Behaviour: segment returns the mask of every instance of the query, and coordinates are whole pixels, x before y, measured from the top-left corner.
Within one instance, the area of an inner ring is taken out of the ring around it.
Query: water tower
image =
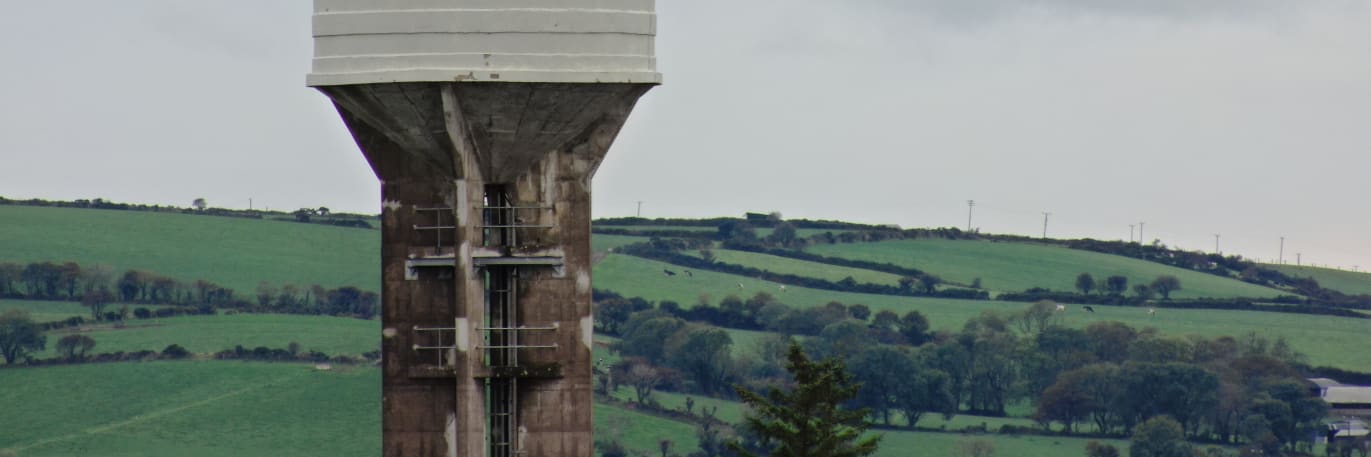
[[[654,58],[655,8],[651,0],[315,0],[313,23],[315,55],[307,83],[329,96],[381,183],[382,251],[383,455],[388,457],[445,456],[592,456],[592,340],[590,248],[591,178],[639,97],[660,81]]]

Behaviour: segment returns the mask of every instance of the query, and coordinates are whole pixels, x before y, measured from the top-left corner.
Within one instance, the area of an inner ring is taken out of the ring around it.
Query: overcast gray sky
[[[947,0],[785,1],[659,0],[658,58],[665,84],[644,97],[595,180],[595,216],[631,216],[643,200],[643,216],[702,217],[778,210],[786,216],[922,226],[966,226],[968,199],[977,201],[972,225],[993,233],[1040,234],[1045,211],[1051,237],[1128,238],[1130,224],[1145,222],[1145,237],[1183,248],[1212,250],[1217,232],[1222,250],[1262,259],[1275,258],[1283,235],[1286,259],[1371,270],[1371,0]],[[199,196],[216,206],[285,209],[312,206],[378,213],[378,185],[325,97],[303,86],[311,59],[310,2],[302,0],[97,1],[12,3],[0,17],[0,174],[0,195],[12,198],[95,198],[185,206]]]

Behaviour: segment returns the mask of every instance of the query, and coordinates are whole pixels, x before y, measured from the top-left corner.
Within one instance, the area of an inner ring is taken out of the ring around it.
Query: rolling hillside
[[[49,322],[63,320],[73,316],[90,317],[90,310],[76,302],[64,302],[21,300],[0,300],[0,312],[16,309],[27,311],[36,322]]]
[[[1014,312],[1027,307],[1028,303],[987,300],[965,300],[848,293],[789,286],[783,293],[775,283],[713,272],[695,272],[693,277],[665,277],[660,270],[675,267],[665,263],[612,253],[598,264],[594,280],[596,287],[613,290],[626,296],[639,296],[654,301],[673,300],[688,308],[701,296],[707,296],[713,304],[731,293],[745,299],[760,291],[771,293],[784,303],[798,307],[818,306],[834,300],[848,305],[862,303],[877,311],[887,309],[902,314],[915,309],[927,316],[934,329],[959,330],[965,321],[985,311]],[[1085,313],[1073,305],[1066,314],[1065,325],[1082,327],[1096,321],[1116,320],[1137,328],[1154,327],[1166,334],[1177,335],[1239,336],[1252,331],[1270,337],[1285,336],[1296,350],[1304,352],[1315,365],[1325,364],[1355,370],[1366,370],[1369,362],[1358,350],[1327,351],[1330,342],[1345,348],[1371,346],[1371,320],[1273,312],[1195,309],[1161,309],[1151,318],[1143,308],[1094,305],[1095,313]]]
[[[57,339],[69,334],[80,333],[96,340],[95,352],[132,352],[142,350],[160,351],[171,344],[178,344],[193,353],[208,354],[233,348],[238,344],[250,349],[260,346],[283,349],[293,342],[298,343],[302,352],[317,351],[330,355],[359,355],[379,349],[380,321],[367,321],[343,317],[255,314],[236,314],[212,316],[186,316],[128,321],[125,327],[119,328],[109,324],[85,325],[79,328],[65,328],[50,332],[48,350],[38,356],[51,357],[56,355],[54,346]]]
[[[1034,287],[1073,292],[1077,274],[1088,272],[1100,283],[1108,276],[1121,275],[1129,278],[1129,284],[1147,283],[1161,275],[1173,275],[1180,279],[1183,288],[1172,296],[1176,298],[1216,297],[1271,297],[1282,295],[1281,291],[1208,274],[1124,257],[1040,244],[979,241],[921,239],[813,246],[807,250],[821,255],[894,264],[918,269],[957,282],[968,284],[977,278],[981,278],[983,287],[998,292],[1022,291]]]
[[[263,280],[278,284],[292,283],[306,287],[316,284],[329,288],[352,285],[366,290],[379,291],[379,230],[371,230],[253,219],[149,212],[0,205],[0,262],[76,261],[84,266],[100,264],[112,266],[117,275],[128,269],[144,269],[183,280],[207,279],[236,290],[240,294],[248,294]]]
[[[0,449],[13,449],[22,457],[93,455],[112,457],[235,457],[247,455],[307,457],[374,456],[380,452],[380,372],[376,367],[338,367],[322,372],[307,364],[265,363],[216,361],[190,361],[100,364],[0,370],[0,403],[8,406],[0,420]],[[626,447],[643,455],[656,455],[660,440],[671,440],[673,452],[687,454],[697,447],[694,426],[612,405],[596,403],[594,413],[598,439],[619,439]],[[1040,457],[1079,454],[1088,440],[1082,438],[982,435],[1005,455]],[[879,457],[900,457],[917,449],[945,456],[966,435],[907,431],[880,431],[886,436]],[[737,403],[703,399],[698,406],[719,405],[721,418],[735,419],[740,412]],[[662,397],[673,405],[684,400],[676,394]],[[1127,444],[1116,440],[1105,440],[1123,448]]]
[[[12,448],[22,457],[90,455],[109,456],[162,456],[233,457],[246,455],[351,456],[377,455],[380,445],[380,372],[374,368],[345,368],[317,372],[311,365],[202,361],[93,364],[70,366],[0,370],[0,404],[6,405],[0,437],[0,448]]]
[[[10,407],[0,420],[0,449],[15,448],[21,456],[98,455],[126,456],[373,455],[379,453],[379,370],[369,366],[338,366],[323,372],[308,364],[198,360],[0,369],[0,404]],[[248,293],[260,282],[376,287],[377,231],[269,221],[157,213],[0,206],[0,262],[63,261],[146,269],[184,279],[208,279]],[[811,251],[828,256],[889,262],[916,268],[966,284],[979,276],[987,288],[1000,291],[1042,287],[1071,291],[1076,274],[1087,270],[1098,278],[1121,273],[1137,283],[1165,273],[1180,277],[1185,288],[1178,296],[1273,296],[1277,291],[1232,280],[1125,258],[1033,244],[921,240],[816,246]],[[681,267],[605,251],[645,238],[595,235],[593,249],[605,253],[593,271],[595,287],[655,301],[673,300],[688,308],[703,297],[712,304],[731,294],[746,298],[763,291],[794,307],[811,307],[834,301],[900,312],[917,310],[929,317],[934,328],[959,329],[964,321],[985,311],[1013,312],[1025,308],[1026,303],[863,294],[808,289],[708,271],[668,277],[661,270]],[[358,354],[377,349],[378,322],[323,316],[223,314],[130,321],[125,328],[101,325],[50,332],[48,357],[57,338],[77,330],[97,340],[95,352],[155,350],[177,343],[202,356],[237,345],[281,348],[292,342],[333,355]],[[1367,372],[1368,358],[1357,350],[1326,350],[1371,346],[1371,320],[1248,311],[1162,309],[1152,318],[1142,308],[1097,306],[1092,314],[1071,306],[1064,324],[1077,327],[1104,320],[1119,320],[1136,328],[1153,327],[1168,335],[1240,335],[1254,331],[1268,337],[1284,336],[1313,363]],[[672,452],[686,454],[696,447],[694,426],[633,410],[629,405],[600,403],[594,409],[598,437],[618,439],[637,454],[656,455],[661,440],[672,440]],[[800,276],[891,284],[897,275],[751,253],[715,249],[718,260]],[[955,433],[888,431],[880,456],[949,455],[958,443],[974,437]],[[1080,455],[1086,438],[979,435],[999,448],[998,455],[1035,456]],[[0,309],[23,308],[45,322],[88,313],[77,303],[0,300]],[[1029,419],[958,416],[948,421],[931,417],[920,425],[956,429],[985,422],[991,427],[1028,424]],[[721,417],[734,421],[741,413],[740,404],[714,399],[697,399],[700,405],[719,405]],[[766,333],[731,330],[736,352],[746,351]],[[619,357],[605,348],[612,338],[596,337],[595,356],[611,364]],[[656,398],[668,408],[680,408],[685,396],[660,392]],[[1364,277],[1347,276],[1347,287],[1371,286]]]
[[[1305,277],[1314,279],[1323,287],[1333,289],[1348,294],[1371,294],[1371,273],[1350,271],[1318,267],[1288,265],[1265,264],[1264,267],[1273,269],[1295,277]]]
[[[885,272],[827,264],[759,253],[724,249],[715,249],[710,251],[718,262],[734,264],[766,270],[776,273],[816,278],[837,282],[849,277],[860,283],[869,283],[887,285],[898,285],[901,276]],[[699,252],[685,252],[686,254],[699,256]]]

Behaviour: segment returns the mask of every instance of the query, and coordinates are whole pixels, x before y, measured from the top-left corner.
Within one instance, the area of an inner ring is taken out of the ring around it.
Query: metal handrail
[[[488,346],[478,345],[477,349],[536,349],[559,348],[558,344],[554,344],[550,345],[512,345]]]
[[[458,347],[457,336],[457,327],[425,326],[415,325],[412,330],[417,333],[437,333],[437,345],[425,345],[417,343],[412,345],[412,350],[416,351],[448,351]],[[439,366],[446,366],[447,363],[441,352],[438,352],[436,363]],[[444,345],[444,337],[446,332],[451,332],[452,336],[452,341],[451,345]]]
[[[417,231],[437,231],[434,240],[434,249],[441,249],[443,246],[443,234],[442,230],[452,230],[457,228],[455,224],[451,225],[441,225],[444,218],[441,211],[454,212],[453,218],[455,218],[455,208],[447,207],[416,207],[415,212],[440,212],[433,217],[433,225],[428,225],[414,224],[413,229]]]
[[[556,208],[553,206],[482,206],[481,209],[534,209],[553,210]]]
[[[548,327],[530,327],[526,326],[512,327],[478,327],[477,330],[524,330],[547,331],[557,330],[560,326],[555,325]]]

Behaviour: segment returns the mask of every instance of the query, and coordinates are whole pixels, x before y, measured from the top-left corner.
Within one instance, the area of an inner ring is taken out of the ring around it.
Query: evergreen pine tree
[[[841,361],[832,359],[816,362],[810,360],[793,340],[789,346],[787,369],[795,379],[795,387],[788,392],[772,387],[764,395],[739,387],[734,387],[741,399],[754,410],[745,417],[744,426],[761,439],[763,447],[770,448],[770,457],[860,457],[874,454],[882,436],[861,437],[869,425],[864,421],[869,411],[844,409],[841,405],[855,396],[860,386],[852,382]],[[730,449],[744,457],[756,457],[757,454],[735,442],[729,445]]]

